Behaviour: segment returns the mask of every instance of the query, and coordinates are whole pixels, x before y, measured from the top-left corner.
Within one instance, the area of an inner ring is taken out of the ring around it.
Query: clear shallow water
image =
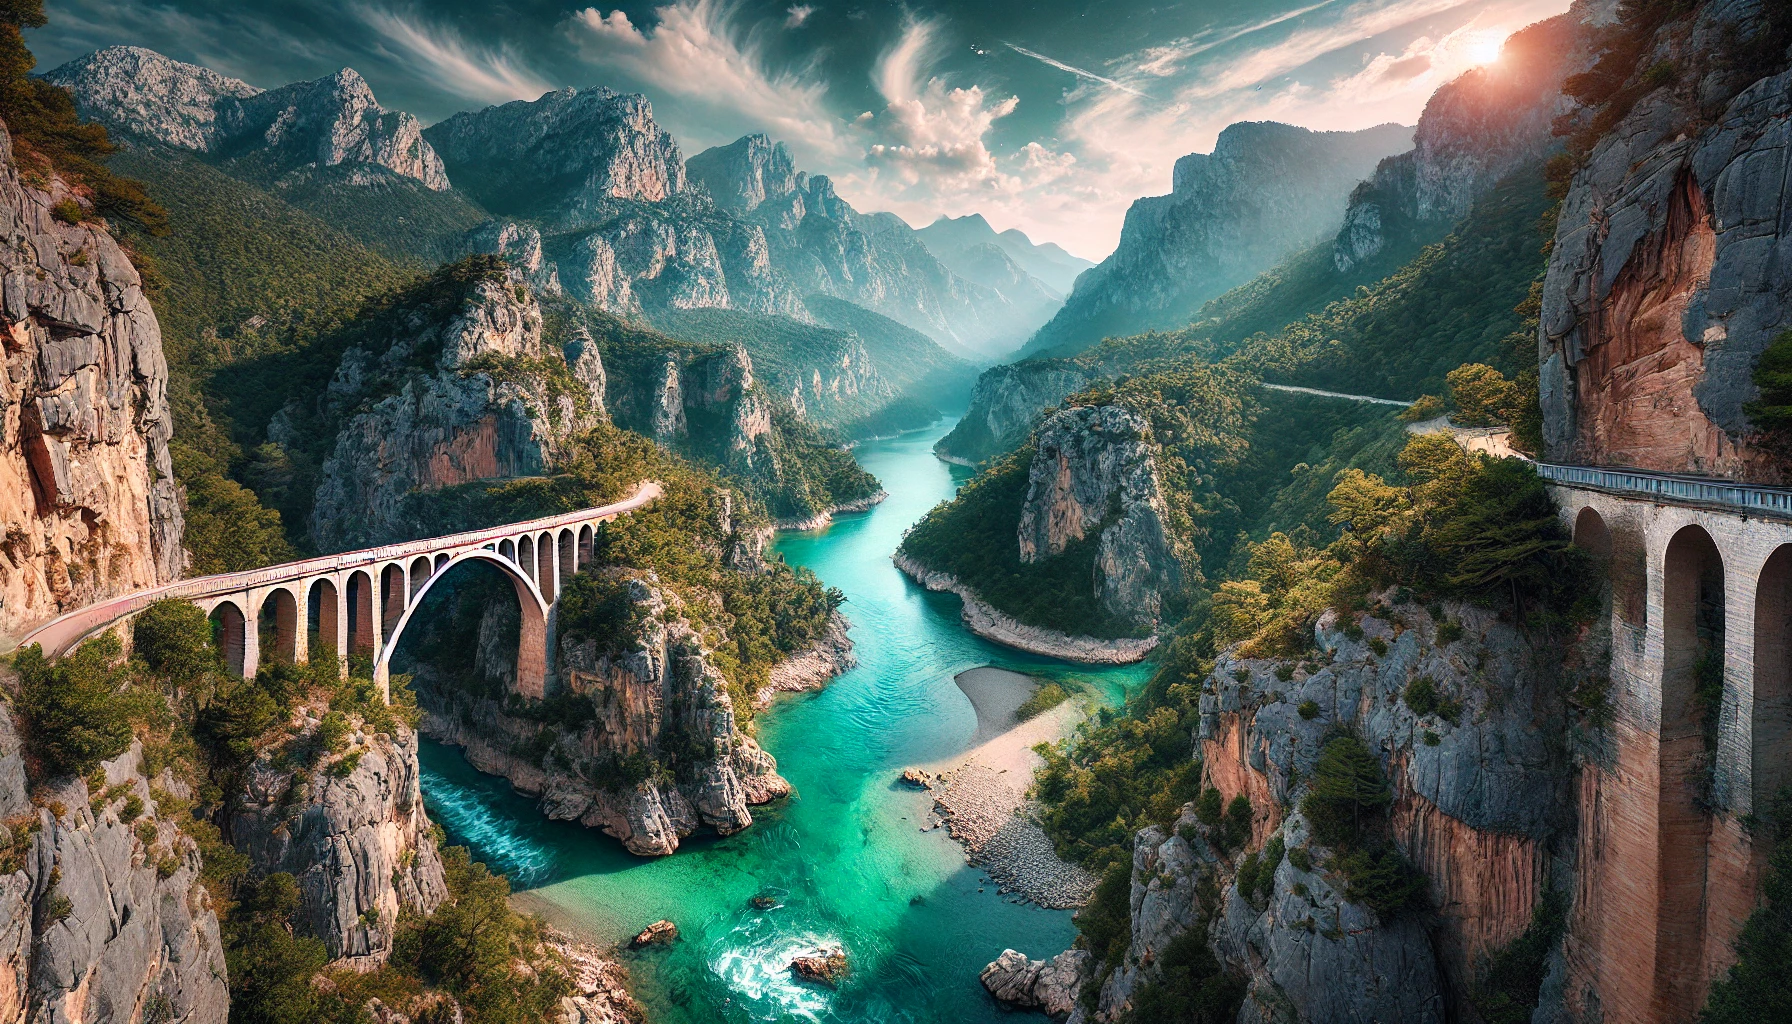
[[[926,592],[903,577],[888,561],[904,530],[935,504],[950,497],[966,471],[940,463],[930,449],[951,423],[862,446],[857,455],[891,495],[872,512],[843,517],[826,530],[782,535],[774,549],[844,591],[860,666],[817,693],[783,698],[758,717],[758,735],[796,791],[790,800],[754,810],[755,826],[728,838],[693,836],[671,857],[643,861],[597,831],[544,820],[501,781],[477,774],[453,750],[425,743],[423,786],[430,813],[459,841],[524,888],[555,918],[603,941],[621,941],[660,917],[675,921],[683,937],[673,946],[624,956],[639,995],[656,1024],[695,1022],[972,1022],[1011,1019],[978,985],[979,969],[1010,946],[1036,958],[1063,950],[1075,935],[1069,913],[1009,902],[973,868],[943,830],[921,834],[932,801],[896,783],[902,768],[963,751],[975,730],[974,709],[952,680],[957,672],[982,664],[1083,679],[1110,702],[1148,674],[1144,666],[1093,671],[991,645],[961,628],[957,597]],[[825,942],[845,947],[853,973],[837,992],[795,981],[786,968],[791,956]],[[754,895],[772,895],[780,905],[762,912],[748,904]]]

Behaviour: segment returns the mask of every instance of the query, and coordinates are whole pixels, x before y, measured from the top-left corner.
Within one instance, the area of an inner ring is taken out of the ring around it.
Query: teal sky
[[[581,3],[570,0],[404,3],[393,0],[49,0],[50,24],[28,37],[44,69],[106,44],[142,45],[268,88],[353,67],[368,79],[383,105],[433,122],[460,110],[535,96],[555,87],[600,85],[645,93],[688,155],[756,130],[788,142],[804,168],[830,174],[859,208],[893,210],[919,226],[942,214],[983,213],[999,230],[1015,226],[1094,260],[1112,250],[1126,206],[1137,196],[1166,193],[1175,157],[1209,149],[1220,128],[1235,121],[1274,119],[1318,129],[1355,129],[1390,121],[1413,124],[1434,88],[1470,67],[1496,58],[1499,41],[1513,30],[1566,9],[1568,0],[1109,0],[1105,2],[741,2]]]

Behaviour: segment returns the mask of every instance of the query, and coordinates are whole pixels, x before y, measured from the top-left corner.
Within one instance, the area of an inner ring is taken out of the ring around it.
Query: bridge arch
[[[1596,558],[1603,561],[1612,558],[1613,544],[1611,531],[1598,511],[1589,506],[1581,509],[1575,520],[1572,536],[1574,545],[1583,549]]]
[[[1702,981],[1712,820],[1708,810],[1717,705],[1723,700],[1726,616],[1724,559],[1711,535],[1699,524],[1681,527],[1667,543],[1663,562],[1661,696],[1658,774],[1656,954],[1655,979],[1658,1004],[1672,1020],[1695,1014]]]
[[[283,586],[272,589],[264,597],[258,617],[258,624],[262,641],[261,646],[274,660],[291,664],[304,661],[306,652],[299,614],[299,604],[290,588]]]
[[[375,620],[374,579],[366,569],[356,569],[347,576],[345,589],[347,597],[349,648],[351,654],[365,653],[371,656],[377,653],[377,631]]]
[[[1783,786],[1792,785],[1792,544],[1780,544],[1767,559],[1757,583],[1754,630],[1754,660],[1751,727],[1752,808],[1757,814],[1772,810],[1775,796]],[[1764,836],[1772,831],[1762,828],[1759,833]]]
[[[426,580],[434,571],[434,564],[428,556],[422,555],[412,560],[409,569],[409,590],[408,601],[414,601]]]
[[[556,598],[559,587],[555,565],[556,548],[553,533],[543,531],[536,539],[536,561],[534,577],[544,598],[551,604]]]
[[[557,536],[558,566],[558,576],[556,582],[556,592],[560,591],[576,572],[578,567],[576,544],[576,531],[571,528],[566,528],[559,531]]]
[[[208,612],[208,617],[213,624],[214,635],[226,669],[239,677],[243,675],[246,666],[248,621],[242,608],[230,597],[218,601]]]
[[[467,561],[482,561],[496,566],[512,584],[517,596],[521,621],[517,662],[516,688],[521,695],[537,698],[545,696],[547,621],[549,605],[535,584],[516,562],[486,548],[475,548],[455,555],[430,576],[394,625],[375,662],[374,679],[384,699],[389,699],[390,661],[406,628],[430,591],[454,566]]]
[[[306,596],[308,619],[312,634],[306,641],[315,648],[318,655],[341,663],[346,655],[344,644],[345,624],[342,614],[343,604],[337,583],[329,577],[318,577],[309,583]]]
[[[581,567],[589,565],[593,557],[593,553],[595,533],[591,524],[582,524],[578,529],[577,548],[577,565]]]
[[[407,603],[408,592],[405,564],[401,561],[395,561],[385,565],[380,571],[379,580],[380,613],[379,618],[383,633],[388,633]]]

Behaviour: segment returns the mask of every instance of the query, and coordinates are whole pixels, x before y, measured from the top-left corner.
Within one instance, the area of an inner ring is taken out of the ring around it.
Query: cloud
[[[437,87],[460,97],[492,103],[537,98],[555,86],[524,66],[510,53],[471,46],[446,27],[426,25],[402,14],[379,8],[361,7],[356,10],[360,18],[379,35],[379,49]]]
[[[811,5],[805,4],[792,5],[788,10],[784,26],[788,29],[793,29],[802,26],[814,12],[815,8]]]
[[[593,6],[570,16],[568,29],[586,62],[609,73],[618,71],[655,93],[655,101],[668,96],[679,102],[674,119],[681,130],[705,143],[725,142],[755,129],[792,144],[799,158],[811,161],[837,159],[849,150],[838,118],[826,107],[826,85],[805,69],[792,72],[770,70],[753,36],[733,25],[733,9],[711,0],[681,0],[654,10],[655,24],[638,26],[620,8],[607,14]]]
[[[932,73],[937,29],[933,22],[910,19],[897,43],[881,55],[873,70],[873,83],[887,104],[884,112],[862,121],[876,138],[866,150],[866,163],[885,177],[882,199],[936,199],[944,195],[1006,190],[1015,186],[1012,177],[1003,173],[984,141],[996,121],[1014,112],[1019,101],[1014,95],[998,99],[986,94],[980,86],[954,87]]]
[[[1087,70],[1070,65],[1012,43],[1003,43],[1015,52],[1033,59],[1052,67],[1072,74],[1081,78],[1142,97],[1147,96],[1144,92],[1110,78],[1099,75]]]

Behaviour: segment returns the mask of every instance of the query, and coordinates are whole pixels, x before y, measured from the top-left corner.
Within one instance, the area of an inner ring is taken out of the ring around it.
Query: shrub
[[[1737,959],[1724,977],[1713,984],[1700,1024],[1742,1024],[1783,1018],[1786,1006],[1792,1005],[1792,790],[1782,789],[1773,801],[1765,821],[1761,822],[1775,841],[1768,868],[1761,882],[1761,901],[1747,921],[1735,945]]]
[[[1506,946],[1494,952],[1476,980],[1471,999],[1485,1024],[1529,1024],[1538,1001],[1552,951],[1565,931],[1567,902],[1562,893],[1552,890],[1544,893],[1535,906],[1530,923],[1525,931]]]
[[[299,907],[300,895],[296,880],[288,873],[276,873],[242,887],[240,903],[225,922],[226,958],[230,981],[231,1019],[261,1024],[305,1024],[323,1019],[326,998],[312,983],[312,977],[322,970],[329,957],[322,940],[294,935],[289,920]]]
[[[141,816],[145,808],[144,801],[137,795],[133,793],[126,798],[120,813],[120,819],[127,824],[134,821]]]
[[[208,672],[221,668],[210,621],[201,609],[183,600],[165,599],[151,604],[138,615],[132,625],[133,648],[151,670],[181,685],[189,684]]]
[[[1319,758],[1309,792],[1302,802],[1302,810],[1311,824],[1316,838],[1332,848],[1351,847],[1364,841],[1392,803],[1392,793],[1375,756],[1360,740],[1350,736],[1340,736],[1327,743]]]
[[[1420,422],[1434,419],[1445,414],[1449,410],[1444,398],[1434,395],[1422,395],[1398,415],[1400,419],[1407,422]]]
[[[1130,945],[1131,926],[1130,909],[1131,876],[1130,864],[1111,864],[1104,872],[1088,905],[1076,915],[1075,921],[1083,943],[1098,964],[1116,967],[1121,963]]]
[[[1196,818],[1202,823],[1214,827],[1219,827],[1222,823],[1225,809],[1222,795],[1218,789],[1210,787],[1202,791],[1195,807]]]
[[[82,206],[72,198],[66,198],[57,202],[52,209],[52,215],[56,220],[70,224],[79,224],[86,218],[86,212]]]
[[[1378,657],[1383,656],[1387,653],[1388,645],[1385,640],[1379,637],[1371,637],[1368,641],[1368,646],[1373,653]]]
[[[1437,645],[1444,646],[1459,640],[1464,634],[1464,630],[1460,622],[1453,620],[1443,620],[1437,624],[1435,641]]]
[[[1275,675],[1278,680],[1282,682],[1288,682],[1292,680],[1295,673],[1295,666],[1288,664],[1279,664],[1275,670]]]
[[[1403,693],[1403,699],[1414,714],[1422,717],[1434,714],[1454,727],[1460,723],[1461,702],[1445,695],[1438,688],[1435,680],[1429,676],[1420,676],[1409,682]]]
[[[1317,718],[1322,711],[1319,705],[1315,700],[1309,699],[1302,702],[1298,708],[1298,712],[1301,718],[1305,720],[1311,720]]]
[[[1056,682],[1049,682],[1040,687],[1023,702],[1017,710],[1017,717],[1023,721],[1029,720],[1061,704],[1070,697],[1069,691],[1062,685]]]
[[[1458,410],[1455,420],[1465,426],[1487,426],[1510,423],[1516,416],[1518,396],[1514,385],[1493,367],[1477,363],[1460,366],[1446,375],[1452,398]]]
[[[1240,846],[1249,840],[1252,831],[1253,817],[1253,809],[1250,800],[1242,793],[1233,798],[1226,808],[1223,830],[1225,846],[1229,848]]]
[[[1123,1018],[1126,1024],[1157,1024],[1162,1021],[1183,1024],[1230,1024],[1238,1015],[1247,987],[1244,981],[1227,973],[1208,947],[1208,922],[1204,919],[1180,934],[1165,946],[1158,960],[1156,974],[1136,992],[1130,1012]]]
[[[124,675],[115,665],[123,646],[110,631],[84,643],[73,653],[51,665],[37,644],[17,654],[14,665],[21,682],[19,706],[26,720],[30,749],[49,775],[88,775],[103,761],[122,755],[132,742],[131,703],[121,691]]]
[[[1310,872],[1313,866],[1311,855],[1305,847],[1297,847],[1287,852],[1287,857],[1290,863],[1297,869],[1303,872]]]

